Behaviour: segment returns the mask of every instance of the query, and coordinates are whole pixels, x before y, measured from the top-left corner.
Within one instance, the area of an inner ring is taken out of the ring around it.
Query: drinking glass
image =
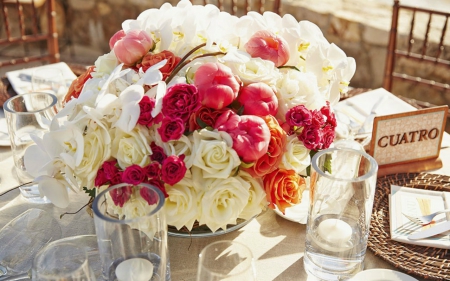
[[[68,90],[67,84],[62,71],[60,69],[48,67],[41,67],[33,71],[31,80],[32,90],[34,92],[44,92],[53,94],[58,98],[57,108],[60,109],[62,108],[62,102]]]
[[[93,271],[90,267],[88,257],[85,249],[77,244],[62,240],[60,241],[55,241],[49,244],[38,253],[33,260],[32,275],[32,281],[96,281],[96,279]]]
[[[232,281],[252,281],[256,280],[256,272],[255,272],[253,255],[250,249],[246,246],[238,242],[232,241],[217,241],[206,246],[200,253],[197,274],[197,281],[202,281],[206,280],[211,281],[227,280]]]
[[[318,152],[312,159],[312,164],[310,186],[310,205],[308,216],[305,245],[304,266],[307,273],[323,280],[347,280],[363,269],[363,263],[366,251],[371,216],[376,184],[378,166],[375,160],[363,151],[346,148],[333,148]]]
[[[5,275],[9,277],[21,274],[27,275],[32,266],[32,261],[35,255],[48,243],[61,238],[61,229],[59,224],[52,215],[47,212],[40,209],[32,208],[24,212],[13,219],[0,230],[0,278]]]
[[[160,281],[171,280],[167,241],[167,226],[163,208],[165,197],[161,190],[151,185],[143,183],[138,185],[122,183],[110,187],[96,196],[93,203],[94,221],[103,269],[103,278],[107,280],[132,281],[145,280]],[[111,195],[116,196],[131,191],[131,195],[122,207],[116,206],[113,201]],[[145,199],[138,194],[146,194]]]
[[[35,143],[31,137],[33,135],[41,138],[48,130],[52,119],[56,113],[54,106],[56,105],[57,99],[55,95],[47,93],[41,93],[33,92],[15,96],[7,100],[4,104],[5,115],[8,127],[8,131],[10,138],[13,157],[15,166],[15,170],[20,184],[24,184],[20,188],[21,193],[25,198],[34,203],[48,203],[49,201],[44,197],[40,197],[37,184],[33,183],[34,178],[27,172],[24,162],[24,156],[26,149]]]

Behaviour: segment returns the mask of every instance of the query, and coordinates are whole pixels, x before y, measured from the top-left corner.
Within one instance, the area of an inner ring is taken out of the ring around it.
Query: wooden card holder
[[[441,168],[443,163],[439,157],[441,144],[445,127],[448,111],[448,105],[402,113],[376,117],[374,120],[374,124],[371,143],[370,142],[369,154],[374,157],[379,166],[378,176],[383,176],[389,174],[412,172],[421,172],[429,170]]]

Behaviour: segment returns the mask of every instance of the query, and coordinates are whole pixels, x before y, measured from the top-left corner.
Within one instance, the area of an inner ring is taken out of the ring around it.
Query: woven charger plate
[[[389,198],[391,184],[408,187],[450,192],[450,177],[448,176],[420,173],[409,173],[407,174],[401,174],[389,175],[378,178],[371,221],[371,228],[368,240],[368,247],[375,254],[394,266],[406,272],[411,275],[415,275],[430,280],[450,280],[450,250],[431,247],[419,246],[397,242],[390,239],[389,204],[388,198]]]

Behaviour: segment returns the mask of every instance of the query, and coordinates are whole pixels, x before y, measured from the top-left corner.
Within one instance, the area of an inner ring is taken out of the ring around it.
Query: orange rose
[[[287,135],[285,131],[281,128],[277,120],[271,114],[261,118],[263,118],[268,126],[271,134],[270,141],[268,147],[268,152],[261,157],[257,160],[255,162],[253,166],[249,168],[243,168],[253,176],[258,177],[262,177],[278,168],[278,167],[281,162],[282,158],[287,142]]]
[[[73,98],[78,98],[82,90],[85,83],[88,79],[92,78],[91,74],[94,70],[95,66],[90,66],[87,70],[73,81],[69,88],[68,92],[64,98],[64,103],[66,103],[72,99]]]
[[[141,66],[143,70],[143,72],[147,71],[147,69],[163,60],[167,59],[166,63],[163,67],[159,69],[163,75],[163,81],[169,76],[180,61],[181,57],[175,56],[172,52],[165,50],[161,52],[157,54],[155,54],[149,53],[144,56],[141,62],[142,63],[137,64],[137,66],[138,70]]]
[[[285,208],[292,206],[301,202],[302,194],[306,187],[305,179],[292,170],[277,169],[264,177],[263,181],[267,199],[270,208],[274,209],[276,205],[279,210],[284,214],[285,212]]]

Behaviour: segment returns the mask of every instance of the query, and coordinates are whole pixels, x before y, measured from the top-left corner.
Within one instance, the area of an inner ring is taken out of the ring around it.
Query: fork
[[[402,213],[404,216],[414,223],[422,225],[426,225],[432,222],[433,218],[438,215],[444,213],[450,212],[450,209],[447,209],[439,211],[432,213],[431,214],[418,217],[414,217],[407,215],[404,213]]]

